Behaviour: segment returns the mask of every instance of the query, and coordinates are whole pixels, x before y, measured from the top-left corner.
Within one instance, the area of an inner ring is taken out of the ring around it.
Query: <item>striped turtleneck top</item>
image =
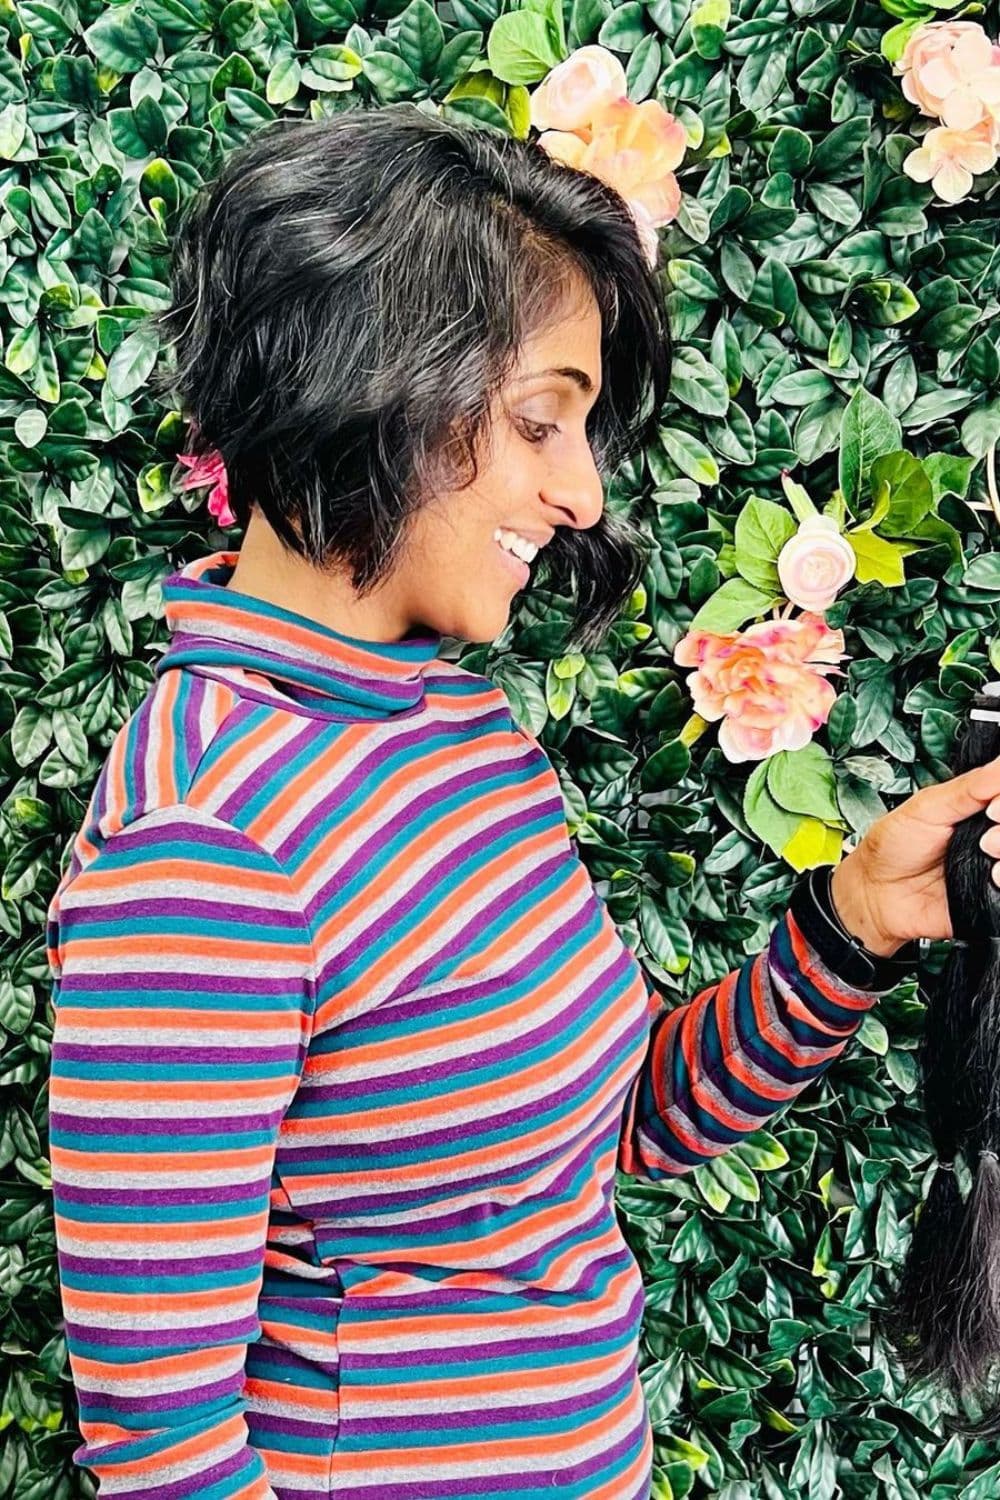
[[[639,1500],[650,1493],[652,1438],[637,1367],[643,1284],[614,1213],[615,1168],[654,1180],[686,1172],[760,1126],[839,1055],[873,999],[829,975],[787,917],[765,951],[688,1004],[672,1008],[647,984],[569,839],[558,776],[497,685],[442,658],[438,635],[366,642],[226,587],[238,554],[220,551],[186,566],[163,583],[169,641],[148,694],[112,742],[47,918],[54,1018],[49,1124],[61,1297],[83,1441],[73,1455],[115,1500],[534,1500]]]

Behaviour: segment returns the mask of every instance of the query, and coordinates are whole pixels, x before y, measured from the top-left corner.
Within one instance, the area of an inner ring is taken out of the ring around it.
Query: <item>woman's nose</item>
[[[601,477],[589,444],[584,444],[582,453],[571,462],[562,462],[552,474],[543,489],[542,497],[548,505],[563,512],[565,519],[561,522],[577,529],[588,529],[600,519],[604,506],[604,492]]]

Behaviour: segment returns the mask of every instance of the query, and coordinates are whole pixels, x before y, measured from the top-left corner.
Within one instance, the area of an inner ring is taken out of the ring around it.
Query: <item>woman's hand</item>
[[[944,858],[953,826],[972,815],[983,811],[1000,824],[1000,762],[999,758],[941,784],[921,790],[877,821],[852,853],[835,870],[832,879],[832,897],[842,924],[872,952],[889,957],[905,942],[917,938],[944,938],[952,935],[944,878]],[[994,826],[984,835],[981,846],[990,855],[1000,860],[1000,827]],[[992,875],[1000,884],[1000,864],[996,864]]]

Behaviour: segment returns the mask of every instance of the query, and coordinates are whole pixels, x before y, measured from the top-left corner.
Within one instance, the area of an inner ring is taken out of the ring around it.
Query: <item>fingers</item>
[[[983,810],[994,820],[1000,821],[1000,757],[994,760],[950,780],[925,789],[919,793],[921,818],[947,828]]]
[[[995,883],[1000,887],[1000,826],[994,826],[987,830],[980,840],[980,848],[995,861],[992,871],[992,876]],[[996,799],[987,810],[991,816],[1000,816],[1000,799]],[[995,813],[990,810],[994,808],[996,809]]]

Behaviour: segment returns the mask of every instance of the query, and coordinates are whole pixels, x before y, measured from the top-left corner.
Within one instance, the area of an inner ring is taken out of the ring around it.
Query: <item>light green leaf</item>
[[[889,587],[902,586],[905,582],[903,560],[906,551],[898,544],[888,541],[869,531],[846,533],[857,558],[857,579],[858,583],[879,582]]]
[[[718,464],[708,448],[699,440],[686,431],[678,428],[660,427],[659,437],[667,453],[684,475],[703,486],[713,486],[718,484],[720,475]]]
[[[736,630],[748,620],[760,618],[778,601],[777,596],[758,589],[742,578],[735,578],[727,581],[699,608],[691,622],[691,628],[725,634]]]
[[[507,83],[529,85],[539,82],[562,58],[553,27],[543,15],[528,11],[516,11],[500,16],[491,29],[488,42],[487,57],[494,76]]]

